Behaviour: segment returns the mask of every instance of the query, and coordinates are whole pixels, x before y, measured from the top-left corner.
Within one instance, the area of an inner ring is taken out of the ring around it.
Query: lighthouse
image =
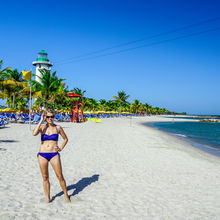
[[[35,80],[40,83],[41,83],[41,81],[39,77],[42,77],[42,75],[39,70],[42,69],[52,70],[51,69],[50,67],[54,66],[52,65],[54,64],[50,63],[48,58],[47,57],[47,53],[43,50],[42,50],[38,53],[38,57],[35,62],[34,60],[32,63],[35,67],[36,65],[36,73]]]

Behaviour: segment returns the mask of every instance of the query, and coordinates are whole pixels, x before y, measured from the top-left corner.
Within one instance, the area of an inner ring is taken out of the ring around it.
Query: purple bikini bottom
[[[39,152],[37,155],[38,158],[39,155],[43,157],[49,161],[54,157],[54,156],[59,155],[60,158],[60,156],[59,152],[44,153],[43,153]]]

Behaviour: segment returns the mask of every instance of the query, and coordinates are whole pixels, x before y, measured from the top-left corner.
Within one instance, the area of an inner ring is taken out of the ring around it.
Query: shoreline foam
[[[179,138],[182,140],[187,142],[191,144],[193,146],[191,147],[196,147],[196,148],[205,152],[211,154],[215,156],[220,157],[220,150],[217,148],[216,148],[210,144],[208,144],[201,142],[195,138],[191,138],[183,134],[179,134],[174,132],[165,130],[166,129],[158,128],[153,124],[158,122],[148,122],[143,125],[148,126],[158,130],[164,132],[169,135]],[[159,122],[164,122],[162,121],[161,121]]]

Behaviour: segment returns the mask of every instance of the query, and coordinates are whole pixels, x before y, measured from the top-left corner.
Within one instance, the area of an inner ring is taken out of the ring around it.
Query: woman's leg
[[[60,185],[64,193],[65,198],[68,202],[69,201],[69,197],[67,193],[66,184],[65,180],[62,173],[62,168],[60,159],[59,155],[57,155],[53,157],[50,161],[51,164],[59,181],[60,183]]]
[[[39,155],[38,158],[38,160],[41,172],[43,179],[43,183],[44,191],[46,198],[46,202],[50,202],[50,184],[49,179],[48,164],[48,160]]]

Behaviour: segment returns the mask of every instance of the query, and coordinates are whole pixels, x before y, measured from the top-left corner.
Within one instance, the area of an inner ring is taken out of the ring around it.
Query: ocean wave
[[[186,135],[180,134],[174,134],[177,136],[184,137],[188,137]]]

